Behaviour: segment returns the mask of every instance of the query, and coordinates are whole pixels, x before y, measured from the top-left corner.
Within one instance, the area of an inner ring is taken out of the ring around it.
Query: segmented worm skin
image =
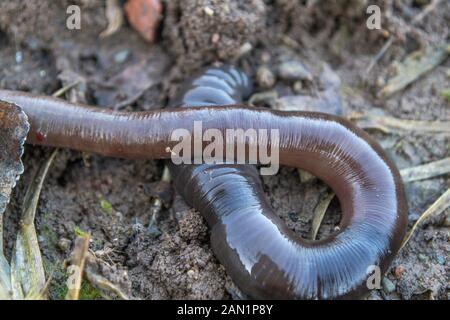
[[[329,185],[336,193],[342,209],[342,217],[339,230],[327,238],[317,241],[308,241],[294,234],[273,211],[265,197],[260,178],[255,167],[251,165],[170,165],[176,187],[185,200],[204,216],[211,230],[211,242],[214,253],[243,292],[253,298],[312,299],[358,298],[368,291],[366,284],[368,267],[378,266],[383,274],[398,250],[405,233],[407,208],[401,179],[395,166],[386,156],[381,147],[364,132],[342,118],[326,114],[305,112],[280,112],[259,108],[250,108],[238,105],[251,91],[250,82],[246,75],[233,67],[209,68],[190,81],[171,105],[181,107],[140,113],[119,112],[72,104],[62,100],[17,92],[0,90],[0,99],[14,103],[22,107],[29,118],[31,126],[27,141],[34,144],[69,148],[124,158],[170,158],[167,147],[172,148],[177,142],[170,141],[171,131],[176,128],[187,128],[192,134],[194,121],[202,121],[203,129],[218,128],[222,133],[227,129],[278,129],[280,134],[279,154],[280,164],[308,170]]]

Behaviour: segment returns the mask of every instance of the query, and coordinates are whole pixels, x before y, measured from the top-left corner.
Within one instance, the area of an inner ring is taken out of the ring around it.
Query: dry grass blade
[[[402,244],[401,248],[403,248],[409,240],[420,223],[430,216],[433,215],[437,215],[441,213],[449,207],[450,207],[450,188],[436,200],[420,217],[416,222],[412,228],[408,233],[402,243]]]
[[[129,300],[129,298],[120,288],[104,277],[96,272],[87,267],[85,271],[85,276],[87,280],[91,283],[94,288],[97,288],[102,295],[106,299],[112,299],[109,295],[103,293],[112,293],[122,300]],[[89,253],[87,259],[91,262],[87,263],[95,266],[97,259],[95,256]]]
[[[80,292],[83,275],[83,271],[88,253],[90,238],[90,234],[85,234],[76,238],[74,248],[71,255],[71,263],[67,270],[71,273],[70,278],[70,282],[67,294],[65,298],[67,300],[78,300]]]
[[[401,170],[400,173],[404,182],[409,182],[427,179],[442,175],[450,172],[450,157],[422,165]]]
[[[159,230],[157,226],[156,227],[157,222],[157,218],[160,213],[161,209],[162,209],[163,203],[162,199],[158,197],[155,197],[152,201],[150,209],[151,218],[147,229],[151,231],[151,233],[159,232]],[[166,182],[170,182],[171,178],[169,170],[167,166],[164,166],[162,177],[161,176],[161,181]]]
[[[396,76],[390,79],[385,87],[380,91],[380,95],[384,97],[388,97],[404,88],[408,85],[415,81],[420,77],[433,69],[444,61],[450,52],[450,44],[447,44],[437,49],[431,48],[427,48],[424,52],[420,51],[412,52],[402,63],[398,65],[398,71]]]
[[[0,213],[0,300],[6,300],[12,298],[12,291],[10,273],[10,267],[3,253],[3,239],[2,241],[3,235],[3,214]]]
[[[79,84],[80,82],[81,81],[76,81],[74,82],[69,84],[59,89],[51,95],[54,97],[60,97],[64,94],[69,90],[73,88]]]
[[[376,129],[386,133],[410,131],[440,133],[450,133],[450,121],[432,121],[412,120],[400,119],[392,117],[369,114],[353,113],[347,118],[357,124],[361,129]]]
[[[35,214],[41,190],[47,173],[57,153],[56,149],[49,158],[39,169],[29,187],[24,200],[23,208],[17,237],[11,263],[11,281],[13,292],[13,298],[18,299],[28,298],[33,299],[46,299],[46,286],[45,273],[35,228],[34,223]]]
[[[311,240],[315,240],[319,229],[321,225],[324,216],[328,207],[335,195],[333,192],[329,192],[325,194],[325,195],[321,200],[315,209],[312,223],[312,227],[310,237]]]
[[[366,70],[366,73],[369,73],[378,62],[383,56],[393,43],[394,41],[394,37],[392,36],[390,36],[383,46],[376,55],[371,61],[369,65]]]
[[[108,22],[107,28],[103,31],[100,34],[100,38],[104,38],[109,36],[113,34],[119,30],[123,24],[124,23],[124,19],[122,10],[117,0],[107,0],[106,3],[106,15]]]

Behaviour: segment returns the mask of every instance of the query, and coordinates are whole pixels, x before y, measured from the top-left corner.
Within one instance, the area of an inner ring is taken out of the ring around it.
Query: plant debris
[[[161,2],[158,0],[128,0],[125,5],[124,9],[130,24],[147,42],[152,43],[155,41],[157,29],[161,20],[162,8]]]
[[[414,167],[403,169],[400,172],[401,175],[404,182],[409,182],[427,179],[445,174],[450,172],[450,157],[422,165]]]
[[[28,188],[24,201],[20,223],[12,257],[11,266],[9,270],[6,260],[2,252],[0,260],[3,268],[0,271],[0,284],[4,288],[0,287],[0,294],[6,299],[47,299],[47,285],[44,268],[34,224],[34,219],[41,190],[48,171],[57,153],[56,149],[43,165],[42,164]]]
[[[376,129],[381,131],[384,133],[388,133],[409,131],[438,133],[450,133],[450,121],[434,121],[412,120],[400,119],[392,117],[376,115],[371,113],[353,113],[348,118],[357,124],[357,126],[363,129]]]
[[[69,277],[68,283],[68,291],[65,300],[78,300],[80,295],[80,291],[83,277],[83,273],[88,252],[90,239],[90,235],[88,234],[78,235],[75,240],[75,244],[69,259],[69,264],[67,268],[68,273]]]
[[[427,218],[433,215],[438,215],[448,208],[449,206],[450,208],[450,188],[445,192],[426,210],[415,223],[414,225],[404,238],[406,239],[403,240],[401,248],[403,248],[408,242],[416,229],[420,224],[423,221]]]
[[[106,29],[100,33],[100,38],[104,38],[110,36],[116,32],[120,29],[124,22],[123,13],[118,1],[119,0],[106,0],[106,17],[108,21],[108,24]]]
[[[324,216],[331,202],[335,195],[334,192],[330,191],[323,195],[319,203],[315,209],[313,215],[312,226],[311,230],[310,237],[311,240],[315,240]]]
[[[99,105],[104,106],[111,107],[117,110],[132,104],[141,97],[144,92],[152,87],[157,85],[161,82],[161,78],[168,64],[168,60],[162,57],[159,50],[150,50],[145,57],[139,57],[120,72],[109,79],[105,82],[101,79],[98,83],[98,88],[95,92],[95,96]],[[159,56],[157,64],[153,61]]]
[[[129,300],[130,298],[123,288],[120,287],[120,284],[115,284],[103,274],[102,270],[108,270],[108,273],[114,277],[121,279],[127,278],[127,273],[110,266],[107,263],[100,259],[90,252],[88,252],[86,258],[86,263],[84,271],[85,277],[93,287],[97,289],[102,296],[106,299],[118,298],[124,300]]]
[[[24,168],[21,159],[24,150],[23,146],[29,130],[29,125],[26,116],[18,106],[0,100],[0,219],[9,201],[12,189],[14,188],[18,179],[23,172]]]
[[[436,49],[430,47],[423,51],[417,51],[410,54],[401,64],[397,65],[397,75],[389,80],[386,86],[380,91],[380,95],[384,97],[388,97],[397,92],[403,89],[408,85],[415,81],[423,75],[433,69],[444,61],[450,53],[450,44],[443,45],[443,47]]]

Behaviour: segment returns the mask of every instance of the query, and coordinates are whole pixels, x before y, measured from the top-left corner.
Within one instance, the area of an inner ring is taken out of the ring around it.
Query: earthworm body
[[[407,208],[401,179],[395,165],[386,156],[381,147],[364,132],[342,118],[321,113],[272,111],[267,109],[246,107],[240,103],[251,93],[251,82],[246,75],[234,67],[224,66],[207,69],[189,81],[168,109],[135,113],[106,110],[70,103],[63,100],[12,91],[0,90],[0,99],[20,106],[28,117],[30,126],[27,142],[38,145],[70,148],[114,157],[163,159],[171,157],[170,149],[177,143],[170,138],[174,128],[186,128],[192,135],[195,121],[202,121],[202,130],[217,129],[224,133],[226,129],[277,129],[279,133],[279,164],[305,169],[324,181],[335,191],[342,209],[340,229],[326,239],[311,242],[295,235],[273,211],[266,199],[256,167],[248,164],[169,164],[176,188],[186,201],[203,215],[211,230],[211,245],[216,256],[242,291],[254,299],[317,299],[358,298],[369,290],[366,284],[369,269],[375,265],[384,273],[398,250],[405,233]],[[245,139],[246,148],[256,147],[256,141]]]

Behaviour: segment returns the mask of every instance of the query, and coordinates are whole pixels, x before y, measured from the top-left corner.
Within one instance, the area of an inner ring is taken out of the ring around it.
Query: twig
[[[391,34],[383,46],[371,61],[367,69],[366,68],[366,73],[369,73],[375,65],[376,65],[393,43],[394,38]]]

